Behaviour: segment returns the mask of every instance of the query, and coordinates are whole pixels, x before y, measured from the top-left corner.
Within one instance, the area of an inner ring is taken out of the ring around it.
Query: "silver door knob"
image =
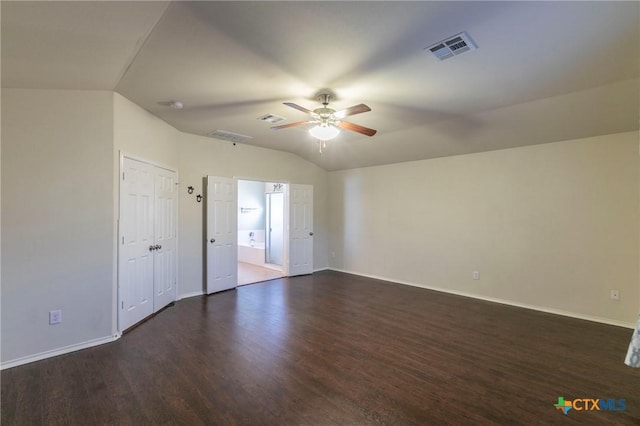
[[[315,234],[313,232],[309,232],[309,236],[313,236]]]
[[[213,238],[211,238],[210,241],[210,243],[215,243],[216,240]]]

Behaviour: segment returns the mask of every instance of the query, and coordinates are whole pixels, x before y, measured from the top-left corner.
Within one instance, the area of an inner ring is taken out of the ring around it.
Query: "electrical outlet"
[[[620,300],[620,295],[618,290],[611,290],[610,293],[610,299],[613,300]]]
[[[480,272],[476,270],[472,272],[472,276],[474,280],[479,280],[480,278]]]
[[[61,310],[54,310],[49,312],[49,325],[61,324],[62,320],[62,314]]]

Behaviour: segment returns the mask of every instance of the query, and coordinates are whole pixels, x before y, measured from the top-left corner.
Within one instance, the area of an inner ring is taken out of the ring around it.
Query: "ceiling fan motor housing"
[[[334,109],[324,107],[322,108],[318,108],[313,111],[313,112],[319,116],[324,119],[326,119],[330,118],[335,111]]]

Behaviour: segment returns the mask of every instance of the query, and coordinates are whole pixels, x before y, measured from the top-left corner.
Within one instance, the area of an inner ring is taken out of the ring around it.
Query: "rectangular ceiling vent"
[[[271,123],[277,123],[284,120],[286,119],[283,117],[277,116],[273,114],[267,114],[260,117],[258,117],[258,120]]]
[[[477,49],[477,46],[466,32],[462,32],[446,39],[426,48],[428,50],[437,58],[441,61],[445,60],[466,52]]]
[[[253,137],[230,132],[222,130],[216,130],[206,134],[213,138],[219,139],[236,143],[241,143],[253,138]]]

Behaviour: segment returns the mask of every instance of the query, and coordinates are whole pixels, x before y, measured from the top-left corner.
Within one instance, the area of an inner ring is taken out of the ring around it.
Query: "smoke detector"
[[[281,121],[285,120],[285,118],[272,114],[267,114],[257,118],[258,120],[271,123],[277,123]]]
[[[235,143],[241,143],[253,138],[251,136],[243,135],[227,131],[221,130],[215,130],[207,134],[210,137]]]
[[[429,51],[437,58],[441,61],[448,59],[460,54],[477,49],[477,46],[466,32],[461,32],[424,49]]]

